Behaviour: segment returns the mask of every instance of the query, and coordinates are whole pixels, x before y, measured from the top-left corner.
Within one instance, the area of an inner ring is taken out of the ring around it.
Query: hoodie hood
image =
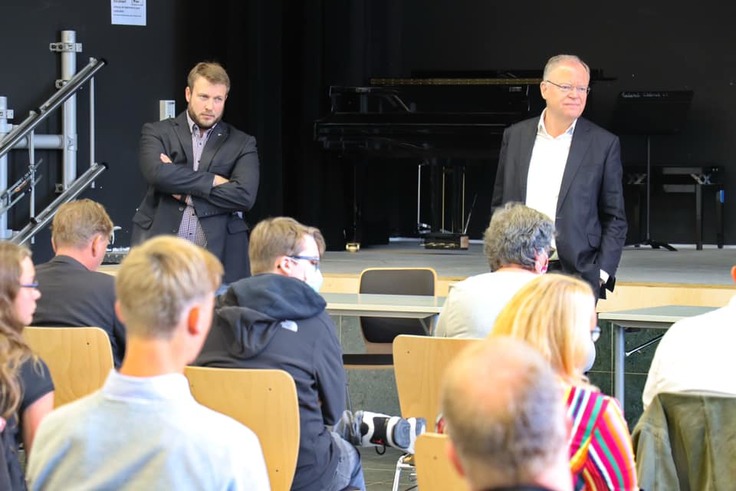
[[[298,329],[298,320],[313,318],[325,311],[326,301],[305,283],[300,280],[275,274],[263,274],[240,280],[230,285],[225,294],[217,299],[212,329],[218,329],[226,339],[226,345],[233,355],[246,359],[258,355],[269,343],[278,329]]]

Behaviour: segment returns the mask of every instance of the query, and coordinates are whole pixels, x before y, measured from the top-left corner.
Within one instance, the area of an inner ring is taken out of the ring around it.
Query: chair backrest
[[[643,414],[632,432],[632,436],[639,487],[654,490],[661,489],[730,489],[736,481],[736,468],[733,464],[736,457],[736,397],[720,395],[688,393],[661,393],[656,396]]]
[[[415,444],[415,462],[418,488],[423,491],[444,491],[449,490],[460,491],[469,489],[465,480],[457,471],[447,456],[446,447],[448,439],[448,435],[427,432],[418,437]]]
[[[193,396],[199,403],[221,413],[229,416],[247,426],[258,436],[264,455],[268,471],[271,487],[275,491],[290,490],[296,468],[300,436],[300,426],[298,402],[296,388],[293,378],[284,370],[193,367],[186,367],[185,374],[188,379]]]
[[[428,428],[433,428],[439,412],[439,401],[442,378],[445,370],[452,359],[466,347],[474,343],[483,342],[478,339],[452,338],[444,338],[425,336],[400,335],[394,340],[393,347],[394,367],[401,411],[403,417],[424,417],[427,421]]]
[[[435,296],[437,275],[433,268],[369,268],[361,272],[359,283],[359,293],[368,293],[394,295],[410,295]],[[420,319],[405,319],[365,317],[360,317],[360,324],[368,353],[391,353],[391,344],[396,336],[403,334],[426,335],[426,330]]]
[[[110,340],[106,332],[99,327],[39,327],[31,326],[24,329],[23,336],[31,348],[48,366],[55,388],[55,407],[74,401],[101,388],[114,365]]]

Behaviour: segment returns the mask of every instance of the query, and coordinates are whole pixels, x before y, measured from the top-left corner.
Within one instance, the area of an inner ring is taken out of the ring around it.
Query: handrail
[[[36,110],[32,110],[27,118],[22,122],[11,130],[0,142],[0,158],[7,153],[50,114],[68,99],[75,94],[77,90],[95,75],[107,62],[103,59],[99,59],[91,58],[87,66],[78,72],[52,96]]]
[[[88,170],[80,176],[62,193],[37,216],[33,218],[24,228],[10,239],[12,243],[23,244],[49,223],[61,205],[76,198],[80,194],[108,167],[106,163],[97,164],[93,163]]]

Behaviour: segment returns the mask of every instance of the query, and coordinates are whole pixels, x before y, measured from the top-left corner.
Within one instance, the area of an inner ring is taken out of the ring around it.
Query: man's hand
[[[228,183],[229,179],[226,178],[219,175],[215,175],[214,178],[213,182],[213,186],[217,186]]]
[[[160,159],[162,163],[167,164],[171,164],[172,162],[170,158],[166,155],[166,154],[162,153],[160,155]],[[176,200],[181,201],[181,194],[172,194],[172,195]]]

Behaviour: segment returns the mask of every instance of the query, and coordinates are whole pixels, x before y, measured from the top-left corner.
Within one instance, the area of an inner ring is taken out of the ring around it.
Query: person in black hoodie
[[[359,455],[354,445],[380,442],[406,450],[411,447],[417,434],[423,431],[425,422],[359,411],[354,415],[346,411],[346,376],[342,361],[342,352],[334,324],[325,309],[326,303],[318,292],[323,279],[318,265],[325,248],[324,239],[317,228],[305,226],[290,217],[277,217],[260,221],[253,230],[250,239],[249,254],[253,276],[232,283],[216,304],[213,326],[195,365],[212,367],[282,369],[291,374],[295,381],[299,401],[301,438],[297,467],[292,487],[295,491],[320,490],[366,489]],[[336,431],[329,430],[333,425],[337,425]]]

